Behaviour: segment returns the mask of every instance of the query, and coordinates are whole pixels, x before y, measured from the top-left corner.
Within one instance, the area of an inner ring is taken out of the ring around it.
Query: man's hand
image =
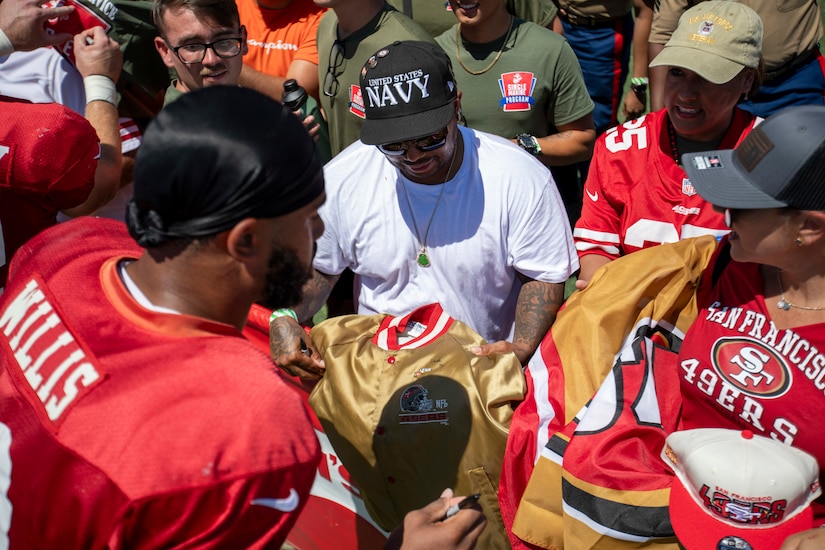
[[[454,497],[451,489],[446,489],[439,499],[423,508],[410,512],[405,516],[403,524],[391,533],[384,550],[466,550],[473,549],[486,524],[486,519],[477,503],[472,508],[463,509],[449,519],[445,519],[447,508],[461,501],[463,497]]]
[[[515,353],[522,365],[526,364],[529,359],[532,352],[527,346],[520,347],[513,343],[504,340],[491,343],[485,344],[471,348],[470,351],[476,355],[481,356],[486,356],[498,354]]]
[[[61,44],[73,39],[70,33],[51,34],[45,29],[44,24],[47,20],[67,15],[73,12],[75,8],[71,6],[66,6],[54,8],[43,8],[39,0],[1,0],[0,5],[0,28],[5,34],[13,46],[15,51],[30,51],[41,47]]]
[[[800,532],[790,536],[784,542],[779,550],[817,550],[825,548],[825,527],[821,527]]]
[[[638,118],[646,112],[646,92],[637,93],[630,89],[626,94],[622,107],[622,115],[626,121],[632,120]]]
[[[300,118],[303,117],[302,122],[305,128],[314,141],[317,143],[319,136],[320,126],[313,115],[308,115],[304,117],[302,112],[299,110],[293,111],[293,113]]]
[[[276,318],[270,325],[270,350],[273,361],[290,375],[298,377],[303,380],[316,381],[322,377],[325,371],[325,366],[323,360],[306,332],[294,319],[285,316]]]
[[[93,27],[74,36],[73,46],[77,69],[84,78],[93,75],[99,75],[106,76],[116,83],[119,77],[122,68],[123,56],[118,43],[107,35],[102,27]]]
[[[564,300],[564,289],[565,283],[550,283],[537,281],[518,273],[522,285],[516,306],[513,342],[499,341],[479,346],[471,351],[479,355],[501,354],[511,352],[515,353],[521,364],[526,365],[555,320],[556,315]]]

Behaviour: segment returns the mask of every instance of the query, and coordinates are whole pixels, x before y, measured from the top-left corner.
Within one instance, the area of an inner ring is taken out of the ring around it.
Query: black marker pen
[[[311,357],[311,353],[312,353],[308,348],[304,340],[300,338],[300,349],[301,353],[308,357]]]
[[[478,501],[481,495],[479,494],[475,494],[468,496],[458,503],[451,506],[446,513],[445,520],[457,514],[459,510],[469,508]]]

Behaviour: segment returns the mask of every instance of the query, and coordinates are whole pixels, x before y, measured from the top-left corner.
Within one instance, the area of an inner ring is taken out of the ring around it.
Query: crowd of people
[[[449,1],[435,8],[421,2],[374,0],[0,0],[0,546],[12,548],[281,548],[308,501],[321,455],[311,419],[318,417],[391,548],[733,548],[807,550],[825,545],[825,511],[818,480],[825,456],[817,431],[825,372],[825,60],[818,47],[824,30],[818,2],[650,1]],[[244,336],[254,307],[269,314],[269,357]],[[297,111],[280,103],[289,90],[306,92]],[[766,468],[736,468],[758,455],[772,457]],[[421,451],[434,445],[444,460],[421,462]]]

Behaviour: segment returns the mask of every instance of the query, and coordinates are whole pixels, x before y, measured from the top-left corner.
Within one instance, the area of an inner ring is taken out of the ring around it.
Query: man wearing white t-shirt
[[[366,62],[360,81],[367,116],[359,140],[326,165],[327,202],[319,211],[327,230],[317,244],[314,279],[305,288],[304,301],[294,309],[298,319],[307,319],[321,306],[344,268],[350,268],[355,275],[355,296],[359,314],[386,313],[401,316],[423,305],[438,301],[449,315],[466,323],[490,343],[473,350],[480,354],[513,352],[525,364],[552,323],[563,299],[564,282],[579,266],[562,202],[549,170],[507,140],[459,126],[460,100],[448,57],[436,46],[422,42],[397,42],[380,50]],[[271,334],[273,358],[291,374],[314,380],[323,375],[323,364],[302,330],[290,317],[292,312],[281,310],[274,313]],[[307,346],[302,354],[300,337]]]

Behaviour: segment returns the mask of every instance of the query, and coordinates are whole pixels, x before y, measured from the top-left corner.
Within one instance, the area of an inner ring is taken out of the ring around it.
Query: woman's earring
[[[804,243],[801,237],[798,236],[795,240],[796,245],[800,247],[803,246]]]

